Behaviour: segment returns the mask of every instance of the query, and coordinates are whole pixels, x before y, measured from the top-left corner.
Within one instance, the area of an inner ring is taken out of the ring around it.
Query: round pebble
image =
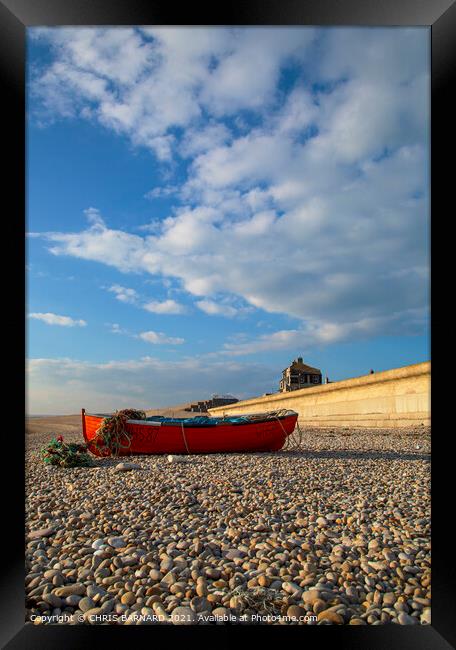
[[[176,625],[187,625],[194,624],[197,619],[195,612],[191,608],[187,607],[180,606],[175,608],[172,612],[171,617],[172,623]]]

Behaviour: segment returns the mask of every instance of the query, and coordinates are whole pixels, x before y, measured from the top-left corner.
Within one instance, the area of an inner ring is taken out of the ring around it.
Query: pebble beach
[[[268,624],[301,625],[410,625],[431,623],[430,497],[430,430],[425,427],[401,430],[309,429],[304,426],[300,449],[258,454],[223,454],[180,457],[134,456],[122,459],[96,459],[94,467],[63,468],[44,465],[38,451],[53,435],[40,432],[26,435],[26,619],[34,624],[107,625],[209,625]],[[65,431],[65,441],[82,441],[81,433]]]

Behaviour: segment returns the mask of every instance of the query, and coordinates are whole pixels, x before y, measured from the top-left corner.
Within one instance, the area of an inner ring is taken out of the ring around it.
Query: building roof
[[[302,370],[306,372],[318,374],[321,374],[321,370],[317,368],[315,368],[303,363],[296,360],[295,360],[290,364],[291,365],[282,372],[285,372],[288,368],[292,367]]]

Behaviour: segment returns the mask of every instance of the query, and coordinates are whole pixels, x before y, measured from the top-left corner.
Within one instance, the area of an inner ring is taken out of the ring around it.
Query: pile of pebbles
[[[430,458],[427,454],[429,432],[339,434],[335,439],[321,432],[312,439],[306,432],[305,450],[273,453],[193,456],[187,463],[169,462],[166,456],[134,456],[127,460],[134,465],[119,470],[114,459],[97,459],[95,467],[65,469],[42,464],[32,444],[26,454],[26,618],[33,623],[92,624],[297,624],[427,624],[431,623],[430,546]]]

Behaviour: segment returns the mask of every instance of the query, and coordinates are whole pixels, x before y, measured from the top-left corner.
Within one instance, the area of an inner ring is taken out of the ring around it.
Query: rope
[[[190,454],[190,451],[187,442],[184,430],[184,425],[182,421],[181,423],[181,428],[182,434],[187,452],[187,454],[191,455]]]
[[[279,417],[274,418],[278,421],[282,429],[282,430],[287,438],[288,438],[288,436]]]
[[[297,419],[295,430],[289,435],[287,435],[285,443],[281,450],[285,451],[293,449],[292,448],[298,451],[302,451],[302,438],[303,434],[300,428],[298,420]],[[284,433],[286,433],[282,424],[278,417],[275,417],[280,424]],[[298,434],[294,434],[297,428]]]
[[[117,412],[112,416],[103,419],[102,423],[96,432],[96,437],[92,442],[103,456],[118,456],[121,450],[128,450],[131,446],[131,437],[126,430],[126,423],[128,419],[138,419],[145,420],[146,416],[145,412],[132,409],[125,409]]]
[[[285,451],[289,446],[289,439],[292,434],[288,435],[285,430],[281,421],[278,416],[275,416],[275,418],[279,423],[286,437],[285,440],[285,444],[283,448]]]
[[[302,449],[302,438],[303,434],[300,427],[299,422],[299,420],[297,420],[296,425],[298,432],[297,440],[296,441],[296,436],[294,432],[293,433],[293,439],[295,442],[297,448],[300,452]]]

